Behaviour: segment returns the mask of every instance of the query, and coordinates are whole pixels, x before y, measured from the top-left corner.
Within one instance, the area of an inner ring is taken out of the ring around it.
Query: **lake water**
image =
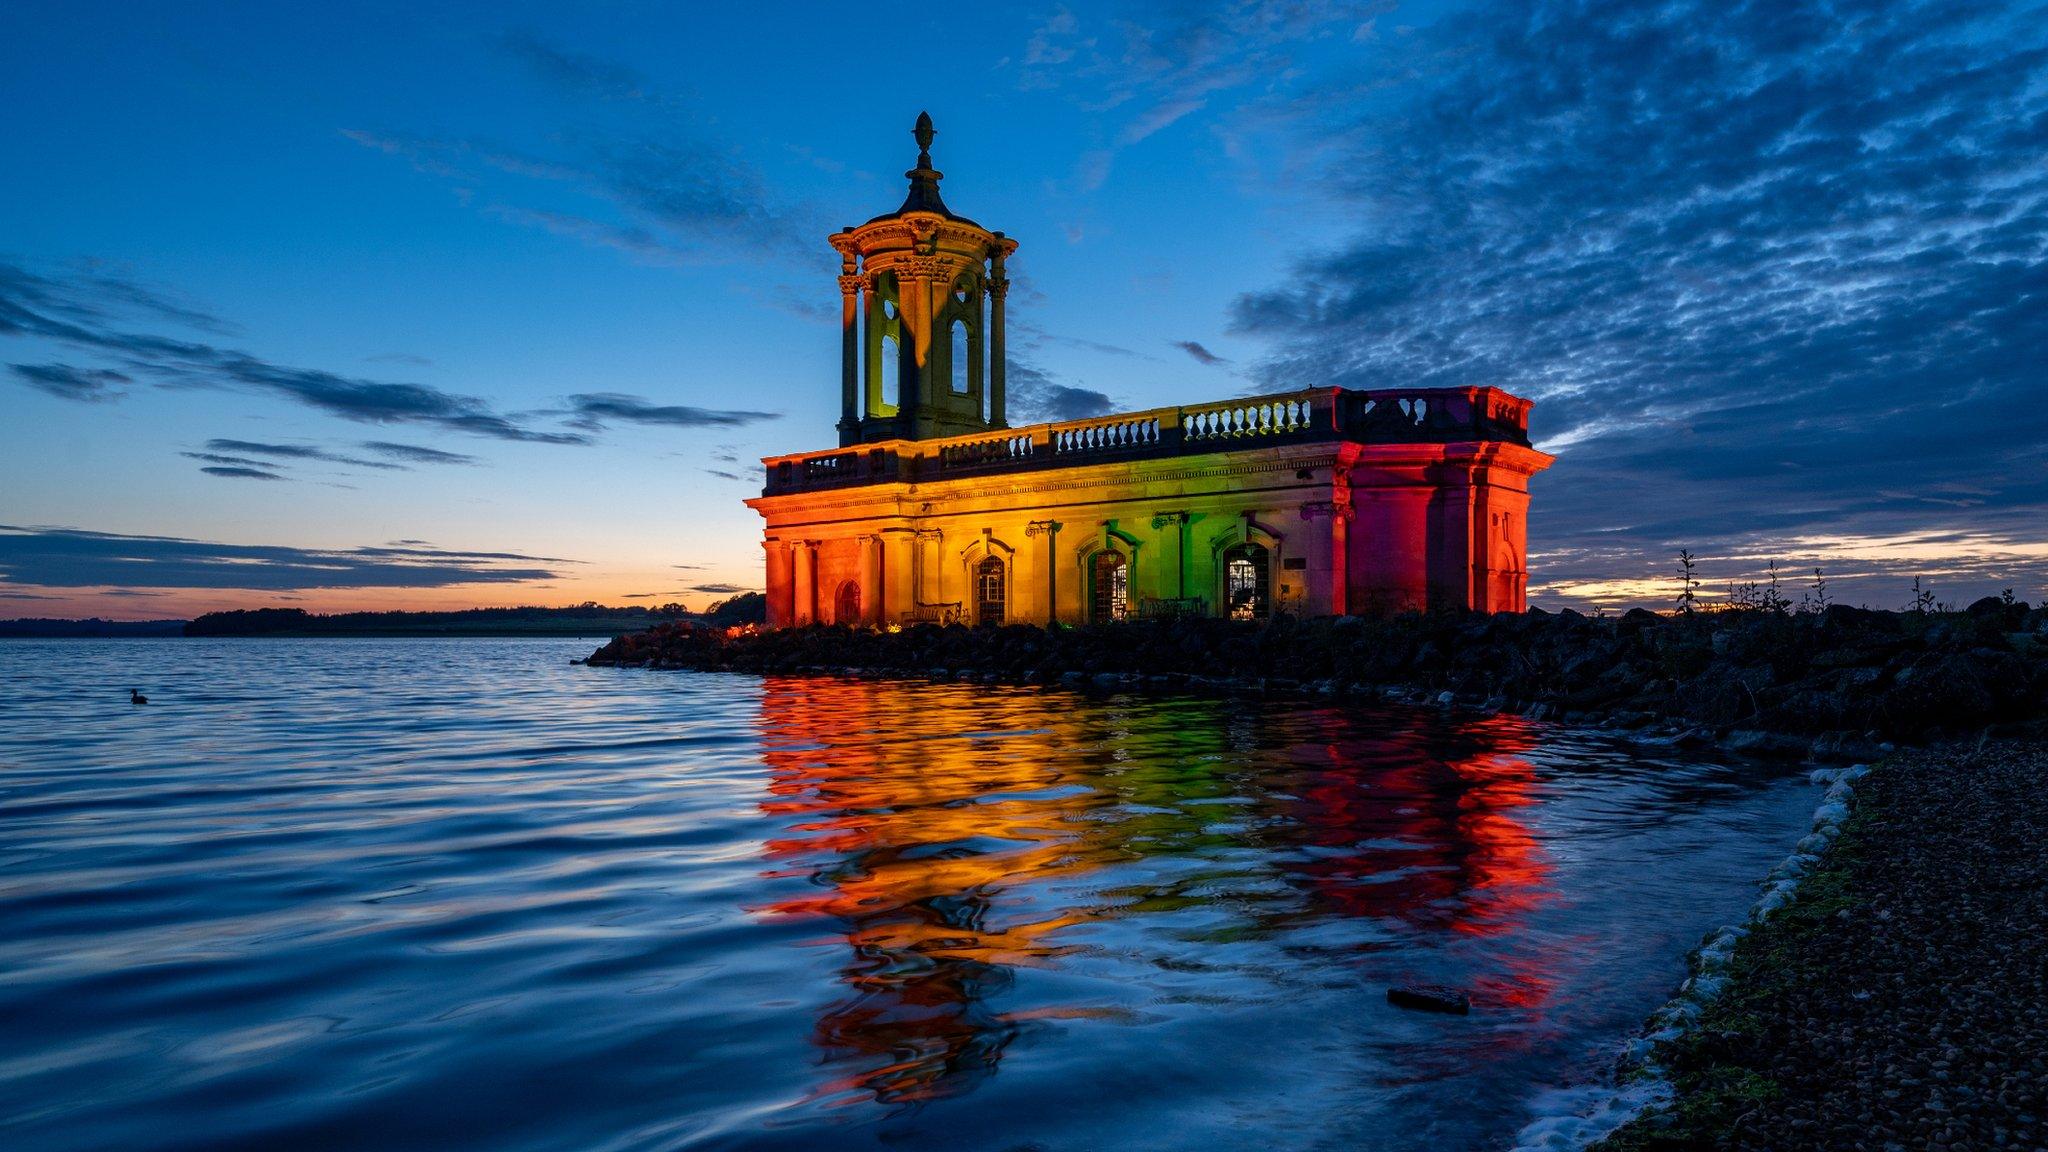
[[[0,1145],[10,1149],[1140,1149],[1491,1148],[1512,1137],[1541,1087],[1591,1079],[1683,975],[1682,956],[1704,931],[1742,914],[1759,879],[1803,831],[1816,791],[1787,771],[1639,756],[1610,741],[1521,720],[1277,701],[1084,697],[1034,689],[687,674],[570,666],[593,640],[0,640]],[[1417,979],[1470,989],[1470,1017],[1415,1014],[1387,1006],[1386,987]]]

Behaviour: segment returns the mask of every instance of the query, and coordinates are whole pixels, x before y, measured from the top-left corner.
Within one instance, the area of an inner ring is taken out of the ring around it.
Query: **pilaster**
[[[1064,526],[1060,523],[1049,519],[1032,521],[1026,525],[1025,536],[1041,541],[1037,551],[1039,564],[1044,576],[1043,584],[1045,610],[1042,622],[1050,624],[1059,620],[1057,532]]]

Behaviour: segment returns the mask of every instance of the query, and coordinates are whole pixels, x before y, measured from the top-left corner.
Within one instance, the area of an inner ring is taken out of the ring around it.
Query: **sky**
[[[712,601],[763,583],[756,495],[762,456],[833,446],[838,397],[837,258],[825,236],[900,203],[916,113],[930,110],[948,205],[1019,240],[1010,299],[1012,423],[1314,387],[1492,384],[1535,399],[1532,433],[1558,463],[1533,482],[1530,600],[1548,607],[1669,606],[1683,547],[1711,591],[1779,572],[1795,601],[1821,567],[1833,600],[1899,607],[1918,578],[1952,604],[2001,591],[2048,599],[2048,7],[2040,3],[1243,2],[1146,5],[17,4],[0,12],[0,615],[165,618],[235,607],[371,608]]]

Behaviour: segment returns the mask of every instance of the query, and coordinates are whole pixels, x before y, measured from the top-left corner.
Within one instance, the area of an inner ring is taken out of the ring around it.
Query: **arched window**
[[[967,326],[957,321],[950,325],[951,337],[951,386],[953,394],[965,396],[969,391],[971,361]]]
[[[861,592],[857,582],[849,580],[844,582],[839,586],[835,599],[834,623],[843,625],[859,623],[861,613]]]
[[[1265,617],[1270,609],[1268,550],[1262,545],[1246,543],[1231,547],[1222,555],[1226,613],[1230,619],[1256,619]]]
[[[1002,559],[992,555],[980,560],[974,571],[975,622],[985,625],[999,625],[1004,622],[1006,603],[1006,569]]]
[[[899,341],[895,335],[885,335],[881,344],[881,401],[892,414],[900,404],[900,388],[899,383],[901,354]],[[893,316],[893,306],[889,310]]]
[[[1096,553],[1091,563],[1091,582],[1092,620],[1098,622],[1126,619],[1128,611],[1128,561],[1122,553],[1114,549],[1105,549]]]

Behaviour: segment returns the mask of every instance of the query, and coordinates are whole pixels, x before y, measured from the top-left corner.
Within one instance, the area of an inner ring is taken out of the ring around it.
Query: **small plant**
[[[1731,610],[1742,611],[1754,610],[1762,605],[1762,595],[1759,584],[1753,580],[1742,584],[1729,584],[1727,591],[1727,605]]]
[[[1824,613],[1830,603],[1826,580],[1822,569],[1816,566],[1813,570],[1813,577],[1808,589],[1802,596],[1801,611]]]
[[[1774,559],[1768,562],[1768,580],[1761,592],[1759,602],[1760,606],[1774,615],[1783,615],[1790,611],[1792,602],[1782,593],[1780,576]]]
[[[1691,616],[1697,608],[1700,583],[1696,575],[1696,557],[1685,548],[1678,551],[1679,571],[1681,578],[1681,590],[1676,599],[1680,613]]]
[[[1934,593],[1930,587],[1923,587],[1922,579],[1916,575],[1913,582],[1913,596],[1906,610],[1924,616],[1937,609],[1937,601]]]
[[[2017,600],[2013,589],[2009,587],[2002,591],[2000,598],[2003,606],[2009,609],[2015,606]]]

